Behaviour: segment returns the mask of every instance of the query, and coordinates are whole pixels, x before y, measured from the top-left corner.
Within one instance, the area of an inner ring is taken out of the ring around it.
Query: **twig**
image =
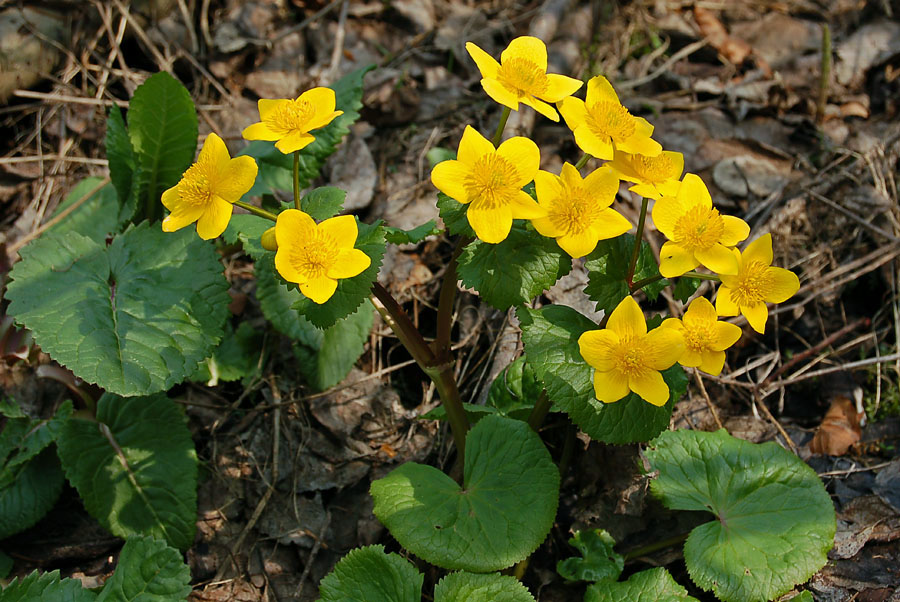
[[[634,88],[654,80],[669,71],[673,65],[684,58],[689,56],[709,43],[707,39],[703,39],[688,45],[672,55],[669,59],[653,72],[643,77],[632,80],[616,83],[617,89],[629,89]]]
[[[49,161],[60,161],[66,163],[77,163],[104,166],[108,166],[108,160],[104,159],[72,156],[60,155],[47,155],[33,156],[7,157],[0,158],[0,164],[12,164],[27,163]]]
[[[172,67],[170,60],[164,57],[150,38],[142,26],[131,16],[129,7],[123,5],[122,0],[112,0],[123,16],[134,31],[137,36],[147,47],[159,69],[165,71],[171,71]]]
[[[779,387],[791,384],[799,381],[826,375],[836,372],[849,370],[870,365],[895,361],[900,359],[900,353],[890,354],[856,361],[802,374],[795,377],[794,376],[779,380],[771,383],[770,388],[764,395],[768,395]]]
[[[719,429],[725,429],[720,419],[717,411],[708,393],[698,370],[694,369],[694,374],[695,380],[700,389],[701,393],[716,424]]]
[[[110,100],[87,97],[72,96],[53,93],[43,93],[30,90],[21,89],[13,90],[13,95],[17,97],[37,99],[53,102],[64,103],[70,103],[103,106],[109,106],[116,105],[120,107],[127,108],[129,105],[128,101],[114,99]],[[222,110],[224,105],[199,104],[195,106],[199,110],[211,111]]]
[[[897,237],[883,229],[865,220],[860,216],[850,211],[823,195],[813,190],[807,192],[814,198],[826,204],[840,213],[858,223],[865,228],[884,237],[889,240],[896,243],[900,241]]]
[[[315,539],[314,544],[308,556],[298,584],[297,596],[300,600],[304,587],[304,583],[308,577],[311,570],[312,563],[320,550],[327,529],[330,525],[331,515],[327,509],[324,523],[317,538]]]

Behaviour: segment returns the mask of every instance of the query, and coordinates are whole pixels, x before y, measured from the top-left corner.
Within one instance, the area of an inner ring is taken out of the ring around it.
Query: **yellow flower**
[[[581,335],[578,342],[581,355],[589,365],[595,369],[593,381],[596,398],[605,403],[617,402],[632,391],[654,406],[663,406],[669,400],[669,389],[660,372],[672,366],[681,356],[685,348],[682,333],[670,328],[657,328],[648,333],[644,317],[638,304],[630,295],[623,299],[612,313],[605,329],[588,331]]]
[[[456,160],[444,161],[436,165],[430,178],[437,189],[463,204],[468,204],[467,219],[479,238],[488,243],[499,243],[507,237],[511,229],[513,219],[531,219],[541,217],[547,214],[521,187],[532,181],[539,168],[540,154],[537,145],[526,137],[512,137],[495,149],[492,143],[471,127],[467,125],[460,143]]]
[[[699,297],[692,301],[684,315],[683,319],[669,318],[663,321],[660,327],[674,329],[682,333],[686,349],[678,362],[684,366],[697,367],[708,374],[717,375],[722,371],[725,359],[725,350],[737,342],[741,335],[741,328],[731,323],[717,321],[717,313],[712,304],[705,297]]]
[[[514,110],[518,110],[520,102],[533,108],[543,115],[554,121],[559,121],[559,117],[555,109],[547,103],[555,103],[577,91],[582,85],[582,81],[562,75],[546,73],[548,64],[546,47],[543,41],[535,37],[523,36],[514,39],[502,53],[500,63],[472,42],[466,43],[466,48],[482,74],[481,83],[486,93],[495,101]]]
[[[696,174],[686,174],[675,197],[664,196],[653,205],[652,216],[657,228],[670,240],[662,245],[660,253],[660,273],[667,278],[679,276],[701,264],[719,275],[733,275],[738,273],[738,264],[730,248],[747,238],[751,229],[744,221],[737,217],[722,215],[714,207],[707,187]]]
[[[748,245],[743,254],[737,249],[732,250],[738,265],[737,275],[721,275],[722,285],[719,289],[716,301],[716,309],[719,316],[735,316],[741,313],[745,316],[753,329],[762,335],[768,316],[766,302],[781,303],[795,294],[800,287],[799,278],[792,272],[786,269],[771,266],[773,255],[771,234],[766,234]]]
[[[556,238],[558,245],[573,257],[582,257],[592,252],[600,240],[616,237],[630,230],[631,224],[621,214],[610,208],[618,190],[618,177],[606,167],[595,170],[583,180],[577,169],[569,163],[564,163],[560,177],[542,170],[535,175],[536,192],[539,205],[547,211],[547,216],[533,219],[532,223],[538,232],[544,236]]]
[[[317,224],[307,213],[294,209],[288,209],[278,215],[275,228],[277,247],[274,266],[285,281],[297,283],[301,292],[316,303],[322,304],[332,297],[337,287],[337,280],[354,277],[369,267],[372,259],[362,251],[354,248],[358,234],[356,219],[349,215],[334,217]]]
[[[569,128],[573,131],[577,145],[586,153],[601,159],[610,160],[614,159],[614,150],[621,150],[630,153],[637,153],[649,156],[657,156],[662,150],[661,145],[650,138],[654,129],[652,125],[643,118],[632,116],[620,102],[613,88],[604,76],[597,76],[588,81],[585,101],[572,97],[565,98],[559,103],[559,108]]]
[[[316,87],[305,92],[296,99],[259,99],[258,104],[260,122],[252,124],[243,130],[242,136],[248,140],[277,141],[275,147],[283,153],[288,154],[303,148],[315,140],[310,131],[327,125],[344,111],[335,110],[336,98],[333,89],[322,87]]]
[[[254,159],[248,156],[241,156],[232,159],[223,140],[214,133],[209,133],[195,163],[185,171],[180,181],[173,187],[162,193],[161,202],[171,212],[162,222],[163,232],[173,232],[196,221],[198,235],[206,240],[218,237],[227,228],[233,209],[232,203],[240,199],[253,185],[259,169]]]
[[[613,160],[609,165],[621,179],[636,183],[629,190],[646,198],[659,199],[663,196],[673,196],[677,194],[684,166],[684,159],[681,153],[669,151],[663,151],[654,157],[640,154],[630,154],[622,151],[616,150]]]

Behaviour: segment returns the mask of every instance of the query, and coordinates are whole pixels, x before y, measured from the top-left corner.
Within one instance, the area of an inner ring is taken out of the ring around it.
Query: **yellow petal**
[[[629,231],[632,225],[626,218],[613,209],[605,209],[600,212],[596,222],[590,226],[589,230],[597,240],[605,240],[616,237]]]
[[[768,267],[767,273],[771,279],[772,284],[770,289],[765,292],[765,301],[775,303],[781,303],[794,295],[799,290],[800,284],[799,279],[796,274],[786,269],[777,267]]]
[[[604,403],[611,403],[616,402],[628,395],[629,391],[628,380],[626,376],[616,371],[603,372],[595,370],[593,381],[594,389],[596,398]]]
[[[645,319],[641,310],[634,298],[630,296],[626,296],[613,311],[606,327],[617,334],[620,338],[624,338],[644,335],[647,331]]]
[[[740,309],[733,299],[730,288],[724,285],[719,287],[716,299],[716,311],[719,316],[736,316],[740,313]]]
[[[469,202],[468,193],[465,186],[465,182],[470,173],[470,168],[458,160],[448,160],[438,163],[433,169],[431,175],[431,181],[438,190],[461,203],[465,204]]]
[[[323,304],[331,298],[337,287],[337,281],[326,276],[322,276],[299,283],[300,292],[317,304]]]
[[[706,326],[717,321],[718,316],[714,307],[705,297],[696,297],[690,304],[684,316],[685,324],[691,326]]]
[[[773,258],[772,235],[768,233],[750,243],[742,253],[742,260],[745,265],[751,262],[756,261],[763,263],[765,265],[771,265]]]
[[[587,125],[582,125],[574,129],[573,133],[575,138],[576,144],[582,151],[602,160],[610,160],[614,155],[614,146],[609,138],[601,138],[594,134]]]
[[[523,191],[518,191],[512,198],[509,204],[510,211],[513,219],[536,219],[547,215],[547,211],[531,198],[528,194]]]
[[[585,189],[589,191],[591,195],[601,207],[605,208],[610,206],[615,199],[619,186],[619,178],[613,170],[604,166],[590,173],[583,181]]]
[[[301,131],[292,131],[292,132],[278,140],[275,145],[278,150],[285,154],[292,153],[305,147],[315,140],[314,136]]]
[[[528,138],[519,136],[508,139],[497,148],[497,154],[511,163],[516,169],[517,180],[510,183],[519,188],[532,181],[539,168],[540,162],[540,152],[536,144]]]
[[[677,197],[680,205],[686,210],[698,205],[707,208],[712,208],[712,199],[707,187],[701,178],[695,174],[688,173],[684,177],[678,192]]]
[[[601,329],[599,330],[592,330],[584,332],[578,339],[579,350],[581,355],[588,364],[594,368],[605,372],[613,369],[614,364],[612,352],[614,348],[619,342],[619,336],[615,333],[607,329]]]
[[[531,107],[544,116],[552,121],[557,122],[559,121],[559,116],[556,110],[549,104],[532,96],[524,96],[519,100],[524,104]]]
[[[674,238],[674,233],[677,222],[683,215],[685,211],[680,201],[675,197],[664,196],[654,203],[651,215],[654,223],[658,230],[670,239]]]
[[[261,120],[265,120],[270,115],[281,106],[292,102],[288,99],[258,99],[258,110]]]
[[[277,271],[285,281],[299,284],[308,280],[308,276],[304,273],[298,271],[294,265],[290,260],[290,251],[284,246],[280,245],[276,253],[274,262]],[[277,229],[276,231],[276,239],[277,237]]]
[[[728,247],[733,247],[748,237],[750,233],[750,227],[744,220],[730,215],[723,215],[722,217],[725,227],[724,231],[720,240],[722,244]]]
[[[576,92],[584,83],[580,80],[558,74],[547,74],[547,80],[548,86],[540,98],[551,103],[556,103]]]
[[[671,328],[683,332],[685,327],[681,319],[675,318],[667,318],[660,324],[660,328]]]
[[[674,179],[676,180],[680,179],[684,170],[684,157],[682,153],[671,151],[663,151],[663,154],[669,158],[673,166]]]
[[[205,209],[197,221],[197,231],[199,236],[205,240],[209,240],[218,237],[224,232],[228,225],[233,211],[233,207],[231,203],[219,197],[212,197],[211,201],[206,205]]]
[[[540,235],[547,237],[554,238],[564,235],[564,231],[553,223],[549,217],[533,218],[531,222]]]
[[[478,237],[484,242],[495,244],[503,241],[508,235],[512,226],[512,211],[507,205],[491,209],[484,208],[478,200],[470,204],[467,214],[468,221]]]
[[[302,246],[313,236],[316,228],[316,224],[312,218],[304,212],[294,209],[289,209],[282,212],[278,215],[275,228],[276,236],[276,241],[280,251],[288,248]],[[296,283],[297,280],[290,280]]]
[[[675,364],[684,352],[685,348],[684,337],[680,330],[672,328],[656,328],[648,333],[645,344],[651,351],[646,360],[649,367],[655,370],[664,370]]]
[[[591,253],[596,247],[598,243],[598,237],[592,236],[589,229],[579,233],[572,233],[564,234],[557,238],[557,244],[567,253],[574,258],[583,257]]]
[[[709,346],[715,351],[723,351],[736,343],[740,338],[742,334],[741,328],[734,324],[726,322],[717,322],[715,326],[716,340]]]
[[[223,140],[216,133],[210,133],[205,140],[197,159],[197,163],[207,163],[216,166],[217,170],[224,170],[228,165],[231,158],[227,148]]]
[[[587,116],[585,102],[580,99],[572,97],[567,97],[558,103],[558,108],[564,119],[569,129],[574,131],[575,129],[584,124]]]
[[[180,194],[178,191],[178,186],[176,185],[164,191],[161,196],[161,202],[169,211],[175,211],[181,204]]]
[[[512,59],[523,59],[534,63],[541,71],[546,72],[547,68],[547,51],[546,46],[543,41],[538,38],[530,36],[521,36],[512,40],[509,45],[501,54],[501,64]]]
[[[753,329],[763,335],[768,315],[768,310],[766,304],[761,302],[751,306],[742,305],[740,308],[741,312],[747,319]]]
[[[693,254],[674,242],[668,241],[663,244],[660,253],[660,274],[667,278],[677,277],[697,267],[700,263],[696,259]]]
[[[171,213],[162,221],[162,230],[165,232],[173,232],[182,228],[198,220],[203,213],[205,207],[199,206],[184,205]]]
[[[326,275],[330,278],[337,279],[351,278],[358,275],[368,268],[371,264],[371,259],[366,253],[359,249],[345,249],[340,252],[337,257],[333,266],[328,271]]]
[[[586,102],[589,106],[599,102],[611,102],[616,104],[620,104],[618,96],[610,83],[603,75],[597,75],[589,80],[587,85]]]
[[[494,101],[515,111],[519,111],[519,101],[523,99],[515,92],[505,86],[495,79],[482,79],[481,84],[486,94]]]
[[[458,148],[457,160],[468,166],[472,166],[482,157],[487,154],[495,152],[493,144],[472,127],[467,125],[465,129]]]
[[[659,155],[662,151],[662,146],[650,137],[653,131],[653,126],[647,120],[640,117],[634,117],[636,126],[635,131],[630,137],[619,145],[622,150],[634,154],[640,154],[652,157]]]
[[[678,361],[682,366],[691,367],[696,367],[700,366],[703,360],[703,356],[700,352],[686,349]]]
[[[341,111],[332,111],[330,112],[319,112],[314,115],[306,125],[305,128],[308,131],[317,129],[325,126],[344,113]]]
[[[701,361],[698,367],[703,372],[716,376],[720,374],[724,366],[725,358],[725,353],[721,351],[705,351],[701,353]]]
[[[669,398],[669,389],[660,372],[654,371],[647,371],[638,376],[633,376],[629,378],[629,388],[646,401],[657,407],[665,405]]]
[[[465,46],[466,49],[478,68],[483,78],[492,79],[496,79],[497,73],[500,67],[499,63],[485,51],[472,42],[467,42]]]
[[[230,202],[238,200],[252,188],[258,173],[258,166],[255,160],[249,156],[240,156],[229,160],[224,169],[217,174],[217,180],[213,188],[215,194]]]
[[[330,114],[335,111],[336,101],[336,94],[331,88],[323,87],[315,87],[304,92],[298,97],[297,101],[308,101],[316,110],[316,114]]]
[[[727,248],[717,243],[707,249],[699,249],[694,252],[694,255],[699,262],[706,267],[717,274],[732,275],[737,275],[739,266],[733,253]]]
[[[649,183],[640,183],[633,186],[628,190],[641,197],[658,200],[662,197],[662,193],[659,188],[658,185]]]
[[[562,186],[560,182],[561,177],[540,169],[534,177],[536,195],[539,204],[549,210],[554,206],[556,201],[562,195]],[[566,163],[563,167],[563,172],[565,172],[565,167]]]
[[[358,234],[358,228],[356,218],[351,215],[343,215],[324,220],[317,226],[320,232],[323,232],[334,239],[339,249],[351,249],[355,244]]]
[[[579,172],[572,164],[565,162],[563,165],[559,176],[563,183],[572,188],[581,186],[584,184],[585,188],[589,188],[582,178]]]
[[[255,140],[274,141],[279,139],[280,135],[274,132],[263,122],[258,122],[246,127],[242,132],[242,136],[247,140]]]

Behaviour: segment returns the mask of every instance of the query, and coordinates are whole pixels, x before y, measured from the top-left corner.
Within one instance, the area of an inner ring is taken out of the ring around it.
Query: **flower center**
[[[636,126],[634,118],[625,107],[618,103],[603,101],[591,105],[587,110],[586,124],[593,134],[601,138],[608,138],[617,143],[622,143],[635,133]]]
[[[520,97],[529,96],[540,96],[547,90],[548,84],[546,73],[536,63],[524,58],[518,57],[504,61],[501,65],[497,75],[497,80],[506,88]]]
[[[636,337],[632,336],[622,338],[619,343],[612,351],[612,355],[614,370],[628,377],[638,377],[645,373],[649,368],[647,365],[648,354],[644,344],[643,337]]]
[[[638,175],[645,181],[656,183],[665,181],[673,178],[677,178],[679,174],[675,173],[677,168],[670,158],[661,152],[658,156],[653,157],[637,154],[633,156],[632,163],[633,168]]]
[[[275,134],[284,135],[297,131],[306,132],[306,125],[315,114],[315,108],[312,103],[305,99],[295,99],[284,103],[279,104],[267,117],[264,122]]]
[[[752,261],[744,265],[738,277],[737,285],[732,290],[732,297],[737,306],[753,306],[763,302],[766,292],[770,290],[774,284],[768,265],[760,261]]]
[[[332,237],[317,230],[304,246],[292,249],[290,260],[297,271],[311,279],[325,276],[334,263],[338,252],[337,244]]]
[[[197,162],[187,169],[178,184],[178,192],[182,201],[192,206],[203,206],[209,204],[213,195],[213,185],[215,178],[215,167],[212,163],[204,162]]]
[[[686,349],[697,353],[710,350],[716,338],[710,324],[704,323],[699,324],[692,324],[689,326],[685,323],[685,328],[683,332],[685,345]]]
[[[690,251],[711,249],[721,238],[725,228],[725,223],[717,209],[704,207],[700,205],[696,205],[677,220],[674,230],[674,241]]]
[[[520,189],[515,184],[518,178],[518,174],[515,166],[504,158],[494,153],[488,153],[478,159],[466,177],[464,185],[468,195],[469,202],[479,200],[485,209],[492,209],[509,204]]]
[[[591,226],[598,218],[603,209],[599,205],[592,196],[588,194],[582,186],[571,186],[564,183],[562,196],[558,199],[549,213],[549,217],[554,226],[568,234],[581,234]]]

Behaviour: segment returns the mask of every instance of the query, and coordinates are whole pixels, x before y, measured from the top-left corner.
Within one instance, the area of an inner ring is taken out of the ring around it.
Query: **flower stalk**
[[[500,145],[502,139],[502,135],[506,125],[511,112],[510,108],[504,105],[500,119],[499,123],[492,140],[494,146],[496,147]]]
[[[292,170],[293,180],[293,198],[295,209],[300,210],[301,211],[299,178],[299,164],[300,152],[298,150],[293,152],[293,166]]]
[[[277,221],[277,215],[265,210],[244,202],[237,200],[233,201],[233,205],[240,207],[257,216],[273,221]]]
[[[637,229],[635,236],[635,240],[626,280],[629,290],[635,290],[633,279],[641,246],[649,199],[646,197],[642,197],[641,207]]]

